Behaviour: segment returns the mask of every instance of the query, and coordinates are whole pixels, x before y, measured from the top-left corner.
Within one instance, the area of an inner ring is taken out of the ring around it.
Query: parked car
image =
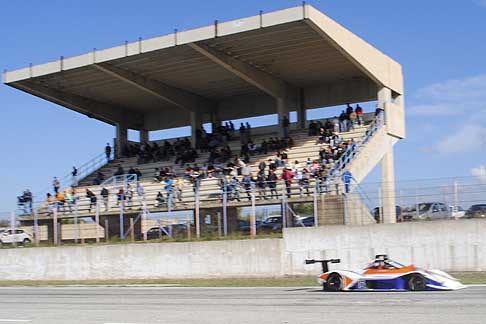
[[[311,227],[315,226],[315,220],[314,216],[309,216],[301,218],[295,222],[297,227],[299,226],[306,227]]]
[[[428,220],[445,219],[450,218],[451,215],[447,207],[444,203],[436,202],[429,202],[425,203],[421,203],[414,207],[410,208],[403,212],[402,218],[406,221]],[[416,210],[418,206],[418,211]]]
[[[282,229],[282,217],[280,216],[271,216],[262,221],[258,226],[257,224],[257,231],[266,232],[280,232]]]
[[[167,233],[171,233],[172,230],[172,235],[183,235],[188,232],[187,231],[187,226],[184,224],[174,224],[170,226],[168,225],[160,227],[153,227],[148,230],[147,231],[147,240],[159,239],[160,237],[167,236]]]
[[[464,217],[466,212],[461,206],[457,206],[451,205],[450,207],[449,205],[449,210],[451,217],[456,219]]]
[[[396,207],[395,205],[396,221],[397,222],[401,222],[402,220],[402,212],[401,207],[397,205]],[[373,210],[373,215],[376,222],[377,223],[379,223],[380,219],[380,212],[381,208],[379,207],[375,207]]]
[[[243,233],[250,233],[251,229],[250,228],[250,222],[247,220],[239,220],[238,225],[238,230]],[[256,226],[257,230],[259,226],[262,222],[260,220],[256,220]]]
[[[465,217],[468,218],[486,218],[486,204],[475,204],[477,205],[472,205],[467,211],[465,214]]]
[[[0,232],[0,244],[2,245],[7,244],[11,244],[16,243],[25,245],[31,243],[33,240],[32,236],[28,233],[21,229],[17,229],[13,230],[9,229],[8,230],[4,230]]]

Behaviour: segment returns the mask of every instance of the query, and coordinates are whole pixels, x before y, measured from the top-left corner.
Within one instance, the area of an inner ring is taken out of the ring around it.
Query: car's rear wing
[[[321,263],[322,265],[322,272],[325,273],[329,271],[328,266],[329,263],[340,263],[341,260],[339,259],[318,260],[313,259],[308,259],[310,260],[305,260],[305,264],[310,264]]]

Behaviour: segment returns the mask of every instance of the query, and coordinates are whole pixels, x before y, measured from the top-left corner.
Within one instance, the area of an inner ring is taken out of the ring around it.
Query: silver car
[[[403,217],[405,221],[418,220],[426,220],[447,219],[451,217],[451,214],[446,204],[438,202],[430,202],[426,203],[420,203],[413,207],[408,209],[403,213]]]

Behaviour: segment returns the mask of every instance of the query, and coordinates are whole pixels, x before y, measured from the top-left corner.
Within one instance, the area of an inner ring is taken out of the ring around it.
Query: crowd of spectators
[[[316,143],[319,147],[319,158],[314,160],[308,159],[304,162],[296,160],[290,162],[288,149],[294,145],[293,140],[289,135],[289,120],[285,117],[282,123],[284,136],[264,138],[259,145],[252,141],[252,129],[249,123],[241,123],[237,135],[232,121],[213,127],[213,133],[207,133],[202,126],[196,133],[196,147],[192,148],[188,138],[178,139],[172,142],[165,140],[161,146],[156,142],[137,144],[128,144],[124,149],[124,155],[128,157],[136,156],[138,163],[151,163],[174,158],[174,163],[184,167],[184,174],[178,174],[170,167],[155,167],[152,181],[161,185],[154,200],[154,206],[172,208],[179,203],[183,203],[184,186],[191,186],[194,192],[198,192],[202,180],[206,178],[217,178],[220,188],[220,195],[214,199],[222,199],[224,195],[230,201],[250,200],[254,191],[256,199],[276,199],[284,195],[289,198],[296,195],[302,197],[310,194],[310,184],[314,179],[324,193],[331,190],[332,179],[339,175],[335,168],[340,158],[349,152],[354,143],[352,139],[344,140],[340,134],[363,124],[363,109],[358,105],[353,109],[349,103],[339,116],[322,121],[310,121],[308,128],[308,135],[316,138]],[[95,207],[99,198],[106,211],[110,208],[110,196],[116,197],[116,206],[133,207],[134,197],[138,197],[141,207],[146,198],[143,188],[139,181],[142,176],[141,170],[133,166],[126,172],[122,164],[118,164],[113,176],[135,175],[136,188],[132,188],[130,184],[111,193],[105,186],[97,194],[86,188],[86,198],[90,201],[89,212]],[[55,209],[64,212],[72,212],[72,208],[80,198],[74,189],[60,190],[60,181],[54,177],[53,182],[54,195],[46,194],[50,213]],[[257,172],[251,172],[250,165],[252,156],[261,154],[272,155],[268,160],[260,161]],[[19,198],[19,203],[24,202],[28,209],[32,210],[32,198],[26,190]],[[238,134],[241,146],[240,152],[233,152],[228,142],[234,140]],[[93,180],[93,185],[100,185],[107,177],[99,170]],[[195,162],[200,153],[209,153],[206,163],[199,165]],[[107,159],[111,159],[111,148],[108,143],[105,151]],[[277,192],[277,185],[280,181],[283,185],[283,192]],[[375,113],[378,117],[382,110],[378,108]],[[298,187],[298,193],[291,192],[294,187]]]

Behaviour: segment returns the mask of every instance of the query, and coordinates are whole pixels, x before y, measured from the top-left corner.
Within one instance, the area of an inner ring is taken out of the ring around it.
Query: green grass
[[[29,286],[33,287],[40,286],[62,286],[85,285],[91,286],[102,285],[115,285],[119,286],[140,285],[162,285],[188,287],[290,287],[317,286],[316,280],[316,276],[289,276],[280,278],[238,278],[216,279],[130,279],[108,280],[35,280],[9,281],[0,281],[0,286]],[[459,279],[465,284],[486,284],[486,272],[460,272],[451,274]]]

